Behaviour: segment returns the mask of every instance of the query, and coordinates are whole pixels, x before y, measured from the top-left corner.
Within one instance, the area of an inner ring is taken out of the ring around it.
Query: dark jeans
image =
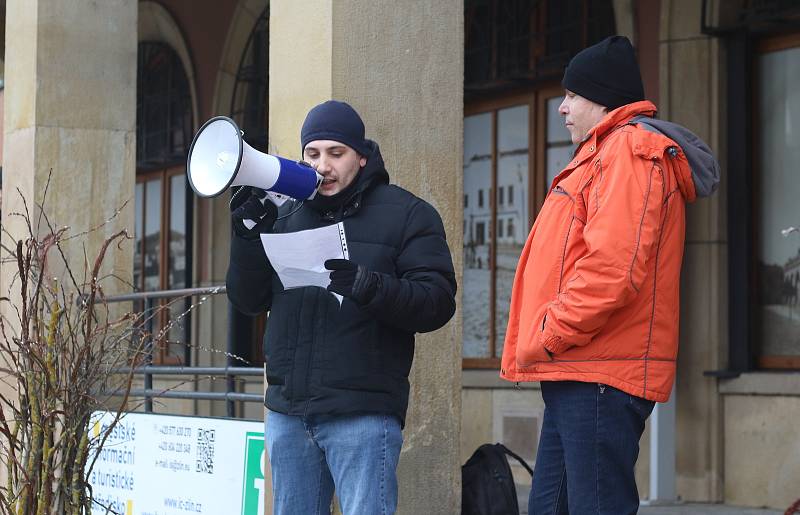
[[[602,384],[562,381],[541,383],[545,408],[529,503],[529,515],[624,515],[638,513],[639,497],[634,475],[634,467],[639,453],[639,440],[644,429],[646,420],[652,411],[654,403]]]

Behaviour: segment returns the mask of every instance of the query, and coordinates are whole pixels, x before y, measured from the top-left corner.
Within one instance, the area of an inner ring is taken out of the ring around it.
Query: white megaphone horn
[[[300,200],[313,198],[323,179],[310,165],[257,151],[247,144],[243,139],[243,133],[232,119],[224,116],[217,116],[206,121],[194,137],[189,151],[187,163],[187,177],[192,188],[200,197],[216,197],[232,186],[252,186]]]

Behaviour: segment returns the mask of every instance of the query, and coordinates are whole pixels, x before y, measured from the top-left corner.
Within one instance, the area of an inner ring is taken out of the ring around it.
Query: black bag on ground
[[[506,455],[513,456],[532,476],[533,472],[523,459],[500,443],[494,444],[483,444],[477,449],[462,467],[462,515],[519,515],[519,508],[513,476]]]

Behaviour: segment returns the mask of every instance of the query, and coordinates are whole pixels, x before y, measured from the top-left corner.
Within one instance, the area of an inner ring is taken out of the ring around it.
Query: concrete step
[[[783,515],[785,511],[740,507],[718,504],[693,504],[660,505],[654,506],[640,506],[639,515]]]

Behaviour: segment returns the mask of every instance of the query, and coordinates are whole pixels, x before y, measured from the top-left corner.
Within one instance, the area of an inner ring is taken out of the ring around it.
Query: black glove
[[[270,231],[277,218],[277,208],[274,203],[267,199],[265,190],[253,187],[244,186],[235,192],[230,202],[230,206],[233,230],[239,236],[246,239],[258,239],[261,233]],[[256,224],[249,229],[243,220],[250,220]]]
[[[331,282],[326,289],[330,291],[352,299],[359,304],[367,304],[372,300],[381,283],[380,274],[369,271],[364,267],[346,259],[331,259],[324,262],[325,268],[332,271],[330,275]]]

